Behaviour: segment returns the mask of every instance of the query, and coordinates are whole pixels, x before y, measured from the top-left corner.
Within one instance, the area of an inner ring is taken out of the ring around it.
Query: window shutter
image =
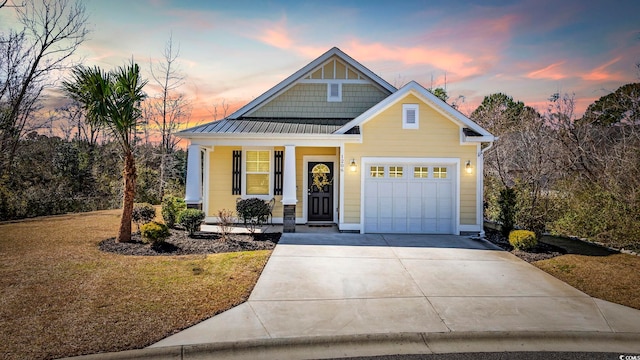
[[[232,160],[232,195],[241,195],[242,183],[241,165],[242,159],[242,151],[238,150],[234,150]]]
[[[414,109],[406,109],[406,123],[409,124],[415,124],[416,122],[416,110]]]
[[[283,191],[283,161],[284,151],[275,151],[274,154],[274,195],[282,195]]]

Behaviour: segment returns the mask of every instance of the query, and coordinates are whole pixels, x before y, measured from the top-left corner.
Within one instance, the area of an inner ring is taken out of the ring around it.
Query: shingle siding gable
[[[350,84],[346,83],[342,85],[342,102],[327,102],[327,84],[319,84],[299,83],[259,108],[245,115],[247,117],[292,118],[354,118],[388,96],[386,92],[371,84]]]

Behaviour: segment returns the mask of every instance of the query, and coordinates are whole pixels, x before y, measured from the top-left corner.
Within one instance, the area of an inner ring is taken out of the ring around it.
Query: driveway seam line
[[[247,303],[252,311],[254,315],[257,318],[265,332],[266,332],[269,338],[273,338],[260,317],[252,305],[250,301],[247,301]]]
[[[598,310],[598,312],[602,317],[607,325],[611,331],[611,332],[616,333],[616,332],[613,328],[609,322],[609,321],[596,301],[595,301],[593,297],[590,297],[591,300]]]

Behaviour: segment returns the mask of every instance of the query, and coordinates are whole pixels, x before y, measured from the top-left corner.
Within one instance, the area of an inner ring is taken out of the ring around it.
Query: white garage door
[[[454,233],[455,169],[455,165],[386,163],[367,165],[365,169],[364,204],[364,230],[368,233],[412,233],[435,234],[450,234]]]

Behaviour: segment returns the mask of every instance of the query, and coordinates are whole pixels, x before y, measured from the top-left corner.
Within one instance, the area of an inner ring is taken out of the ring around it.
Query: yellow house
[[[294,232],[296,224],[323,223],[337,224],[339,230],[366,233],[424,233],[453,234],[482,232],[483,151],[494,141],[493,135],[442,101],[416,82],[411,82],[397,89],[337,48],[333,48],[226,118],[182,131],[178,135],[189,140],[186,201],[189,206],[203,208],[207,222],[217,222],[217,212],[222,209],[234,210],[237,198],[260,198],[266,201],[275,200],[273,222],[284,224],[284,232]]]

